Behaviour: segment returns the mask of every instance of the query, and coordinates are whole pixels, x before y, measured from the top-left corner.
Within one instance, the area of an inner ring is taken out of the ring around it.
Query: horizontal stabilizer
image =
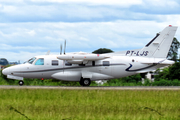
[[[150,59],[149,61],[141,62],[143,64],[159,64],[166,65],[170,65],[174,64],[174,61],[169,60],[165,59],[164,60],[160,59],[162,60],[158,59]]]

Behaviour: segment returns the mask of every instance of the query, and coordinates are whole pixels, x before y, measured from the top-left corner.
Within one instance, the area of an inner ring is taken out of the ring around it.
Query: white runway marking
[[[157,87],[143,86],[125,86],[109,87],[94,87],[92,86],[88,87],[84,87],[78,86],[76,87],[72,86],[74,87],[68,86],[8,86],[0,85],[0,89],[53,89],[68,90],[180,90],[180,86],[170,86],[166,87],[166,86],[161,87]]]

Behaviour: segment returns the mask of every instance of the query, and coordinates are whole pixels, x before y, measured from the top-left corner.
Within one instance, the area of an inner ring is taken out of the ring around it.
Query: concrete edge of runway
[[[153,86],[109,86],[111,87],[104,86],[106,87],[102,86],[98,86],[100,87],[96,86],[96,87],[94,86],[87,87],[77,86],[16,86],[10,85],[12,86],[6,85],[0,85],[0,89],[54,89],[69,90],[180,90],[180,86],[159,86],[161,87],[157,86],[159,87]]]

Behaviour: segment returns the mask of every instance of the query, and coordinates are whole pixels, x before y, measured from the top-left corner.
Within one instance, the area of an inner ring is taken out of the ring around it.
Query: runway
[[[107,86],[109,87],[99,86],[100,87],[96,86],[97,87],[91,86],[87,87],[77,86],[22,86],[10,85],[12,86],[6,85],[0,85],[0,89],[52,89],[67,90],[180,90],[180,86],[163,86],[159,87],[149,86],[109,86],[111,87]]]

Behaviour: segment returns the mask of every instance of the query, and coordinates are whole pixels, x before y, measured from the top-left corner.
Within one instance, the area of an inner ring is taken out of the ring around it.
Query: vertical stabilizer
[[[172,26],[170,25],[163,30],[163,31],[158,34],[157,35],[157,36],[148,43],[145,47],[140,50],[141,52],[143,51],[147,51],[148,53],[147,57],[162,58],[166,58],[167,56],[171,45],[176,31],[177,29],[177,27],[176,26]]]

